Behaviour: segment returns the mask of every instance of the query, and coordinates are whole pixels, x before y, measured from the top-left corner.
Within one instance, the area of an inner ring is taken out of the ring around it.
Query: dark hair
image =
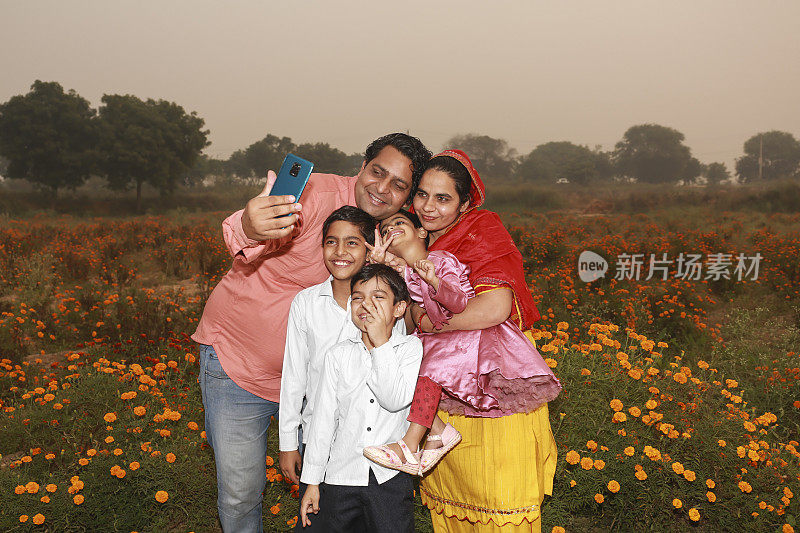
[[[419,139],[410,135],[402,133],[390,133],[375,140],[367,147],[364,158],[364,162],[368,163],[374,159],[382,149],[388,146],[392,146],[411,160],[412,178],[411,195],[414,194],[418,185],[426,163],[430,160],[432,154]]]
[[[469,172],[465,166],[453,157],[445,156],[437,156],[429,160],[422,172],[432,169],[441,171],[447,173],[453,181],[457,193],[459,197],[459,204],[470,201],[470,194],[472,187],[472,179]]]
[[[421,221],[416,214],[406,210],[400,209],[396,214],[386,218],[384,221],[392,218],[398,215],[406,217],[412,224],[416,229],[423,228]],[[427,248],[429,242],[430,234],[428,233],[425,238],[425,244]],[[379,221],[379,227],[382,222],[383,221]]]
[[[397,303],[401,301],[409,302],[410,298],[409,292],[404,280],[397,271],[387,265],[370,263],[361,268],[350,280],[351,293],[357,283],[362,283],[370,280],[374,278],[379,278],[388,284],[394,296],[393,303]]]
[[[348,222],[358,227],[361,234],[369,244],[374,245],[374,233],[377,223],[376,219],[364,211],[356,207],[350,206],[344,206],[337,209],[330,214],[323,224],[322,235],[323,243],[332,224],[337,221],[343,221]]]

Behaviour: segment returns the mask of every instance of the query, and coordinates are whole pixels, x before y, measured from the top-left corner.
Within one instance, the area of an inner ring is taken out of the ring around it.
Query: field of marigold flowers
[[[800,268],[800,215],[719,213],[710,218],[683,214],[594,216],[518,213],[503,216],[524,256],[531,289],[544,316],[533,331],[543,355],[564,385],[564,393],[550,405],[551,424],[560,450],[553,495],[543,505],[544,530],[794,531],[799,509],[795,495],[800,489]],[[0,527],[4,531],[217,531],[213,455],[204,438],[196,348],[190,338],[207,295],[230,265],[218,226],[225,213],[179,214],[96,220],[63,216],[0,220]],[[588,249],[610,260],[622,253],[663,254],[762,254],[758,279],[680,279],[671,272],[667,279],[614,279],[613,271],[589,285],[577,279],[577,257]],[[265,531],[291,530],[297,515],[297,488],[283,480],[270,456],[264,500]],[[417,514],[418,531],[431,530],[421,505]]]

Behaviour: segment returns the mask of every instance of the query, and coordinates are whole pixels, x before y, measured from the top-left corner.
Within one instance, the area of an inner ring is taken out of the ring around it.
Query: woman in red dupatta
[[[453,399],[443,398],[438,413],[443,422],[451,424],[462,434],[462,442],[446,455],[420,483],[422,501],[430,508],[435,531],[541,531],[540,506],[545,494],[551,495],[557,455],[546,403],[532,412],[521,412],[494,418],[465,416]],[[464,312],[451,318],[445,329],[483,329],[511,318],[530,339],[529,328],[540,316],[526,283],[521,255],[497,214],[478,208],[485,202],[485,188],[467,155],[459,150],[447,150],[431,159],[420,183],[414,206],[432,240],[429,250],[446,250],[471,268],[470,281],[477,295]],[[433,172],[444,172],[450,176],[457,196],[459,179],[462,192],[467,178],[461,167],[469,174],[469,203],[460,207],[458,216],[442,228],[447,219],[437,215],[429,205],[438,183]],[[419,326],[422,331],[432,331],[432,323],[423,315]]]

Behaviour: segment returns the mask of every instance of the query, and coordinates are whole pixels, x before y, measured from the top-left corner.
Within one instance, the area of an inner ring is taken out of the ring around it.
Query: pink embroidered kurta
[[[336,209],[344,205],[355,205],[354,186],[356,178],[314,173],[300,199],[303,207],[300,221],[293,235],[287,238],[262,242],[251,240],[244,234],[241,221],[242,210],[230,215],[223,223],[223,238],[233,258],[232,266],[209,296],[196,332],[191,337],[197,342],[213,346],[226,373],[240,387],[262,398],[279,402],[281,375],[289,311],[293,298],[300,290],[323,282],[329,275],[322,258],[322,226],[326,218]]]
[[[430,378],[444,388],[441,407],[449,412],[482,417],[498,417],[520,412],[529,412],[554,399],[561,390],[561,385],[536,348],[510,319],[502,323],[482,330],[435,332],[431,333],[417,332],[423,343],[424,353],[419,376]],[[440,283],[438,291],[425,282],[408,266],[404,275],[412,300],[422,304],[435,328],[439,327],[466,307],[467,300],[476,295],[469,281],[470,268],[460,262],[453,254],[445,251],[430,251],[428,258],[433,264]]]

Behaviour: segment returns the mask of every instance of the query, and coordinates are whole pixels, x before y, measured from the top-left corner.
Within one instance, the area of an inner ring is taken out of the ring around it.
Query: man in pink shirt
[[[218,511],[223,531],[262,532],[261,502],[266,478],[266,435],[271,416],[277,416],[281,374],[289,309],[293,298],[301,290],[322,282],[329,276],[322,259],[322,224],[329,214],[343,205],[356,205],[379,220],[395,214],[409,199],[409,195],[419,182],[421,168],[432,155],[418,139],[402,133],[393,133],[377,139],[367,148],[360,172],[354,177],[313,173],[299,203],[290,196],[269,196],[277,175],[270,171],[263,191],[223,222],[223,238],[233,258],[232,267],[215,288],[208,300],[193,339],[200,344],[200,382],[205,412],[205,431],[215,454],[218,488]]]

